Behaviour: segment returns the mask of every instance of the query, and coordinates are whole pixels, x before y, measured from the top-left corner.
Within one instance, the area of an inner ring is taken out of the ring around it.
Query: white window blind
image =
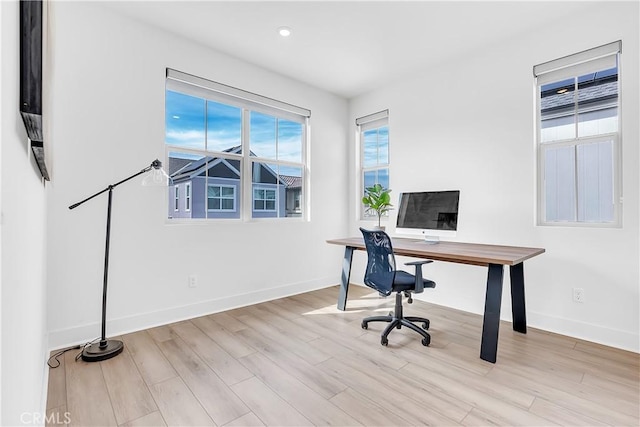
[[[570,77],[584,75],[589,73],[612,68],[616,66],[616,55],[621,52],[621,40],[601,46],[540,64],[533,67],[533,73],[537,80],[538,85],[543,85],[549,82],[561,80]]]
[[[312,115],[310,110],[280,101],[240,89],[168,68],[166,72],[166,89],[175,91],[206,99],[210,97],[210,90],[219,94],[216,98],[221,101],[225,101],[232,105],[236,105],[255,110],[260,110],[261,106],[272,108],[279,110],[283,113],[292,113],[293,117],[287,115],[287,118],[294,118],[297,116],[308,118]]]
[[[360,131],[366,130],[383,126],[388,123],[389,112],[387,109],[382,111],[365,116],[356,119],[356,125],[360,127]]]

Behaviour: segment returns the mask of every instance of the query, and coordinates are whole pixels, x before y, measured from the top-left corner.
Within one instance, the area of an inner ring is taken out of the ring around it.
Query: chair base
[[[381,345],[388,346],[388,336],[394,328],[401,329],[402,326],[409,328],[420,334],[423,338],[421,342],[424,346],[428,346],[430,344],[431,338],[428,332],[425,331],[429,329],[430,323],[429,319],[411,316],[403,317],[402,296],[402,292],[396,293],[395,311],[387,316],[373,316],[363,319],[361,326],[364,329],[368,329],[368,323],[373,322],[385,322],[389,323],[381,335]],[[422,328],[418,327],[414,322],[416,323],[423,322]]]

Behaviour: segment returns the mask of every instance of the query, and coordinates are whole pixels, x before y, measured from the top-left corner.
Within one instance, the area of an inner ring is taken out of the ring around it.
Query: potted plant
[[[381,219],[382,215],[389,211],[392,207],[390,195],[391,190],[385,188],[377,182],[374,186],[365,188],[365,196],[361,199],[366,209],[365,212],[370,213],[375,212],[378,218],[378,228],[383,229],[381,225]]]

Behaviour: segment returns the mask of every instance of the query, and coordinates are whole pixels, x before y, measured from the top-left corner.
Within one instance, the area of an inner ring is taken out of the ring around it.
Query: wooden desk
[[[421,240],[415,239],[391,238],[395,255],[405,256],[481,266],[486,266],[488,270],[480,356],[484,360],[494,363],[496,362],[504,266],[508,265],[510,269],[513,328],[516,332],[526,333],[526,316],[523,261],[545,252],[545,249],[452,242],[440,242],[436,244],[428,244]],[[345,251],[342,269],[341,285],[337,308],[345,311],[349,284],[352,258],[354,250],[367,251],[362,237],[327,240],[327,243],[345,246]]]

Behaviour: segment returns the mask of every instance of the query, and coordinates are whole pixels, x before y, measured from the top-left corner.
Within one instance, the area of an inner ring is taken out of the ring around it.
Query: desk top
[[[435,260],[482,266],[486,266],[490,264],[515,265],[545,252],[543,248],[535,248],[481,244],[441,241],[436,244],[428,244],[421,239],[391,238],[395,255],[432,259]],[[327,243],[351,247],[360,250],[366,250],[362,236],[327,240]]]

